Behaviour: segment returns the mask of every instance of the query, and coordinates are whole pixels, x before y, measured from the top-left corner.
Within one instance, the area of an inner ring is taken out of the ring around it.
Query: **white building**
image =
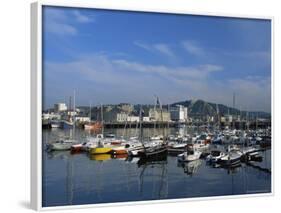
[[[56,103],[55,105],[54,103],[54,108],[55,112],[62,112],[67,110],[67,107],[65,103]]]
[[[143,122],[150,122],[150,117],[149,116],[145,116],[141,119],[143,119]]]
[[[85,116],[77,116],[76,118],[75,116],[75,121],[78,122],[84,123],[85,122],[90,122],[90,118]]]
[[[167,122],[171,120],[171,116],[169,111],[168,113],[168,111],[163,109],[161,113],[161,110],[159,109],[155,109],[151,108],[149,111],[149,115],[150,121],[152,121]]]
[[[181,106],[183,105],[177,105],[170,108],[171,117],[171,120],[176,121],[184,122],[187,121],[188,117],[188,114],[187,107]]]
[[[121,113],[117,113],[116,117],[116,121],[119,122],[126,122],[127,120],[128,115],[126,113],[122,112]]]
[[[57,120],[61,119],[61,115],[56,113],[52,113],[54,112],[50,113],[42,113],[42,119],[45,120]]]
[[[139,116],[128,116],[127,119],[128,122],[139,122],[140,121]]]

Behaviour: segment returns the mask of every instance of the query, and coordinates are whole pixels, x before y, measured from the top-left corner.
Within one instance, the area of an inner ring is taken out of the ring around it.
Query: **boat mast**
[[[154,94],[155,98],[154,111],[154,134],[153,134],[155,137],[156,133],[156,112],[157,100],[157,96],[155,95]]]
[[[140,133],[139,138],[140,136],[140,141],[144,149],[145,154],[146,153],[146,149],[143,142],[143,137],[142,122],[142,113],[143,109],[142,111],[142,105],[140,106],[139,119],[139,125]]]
[[[76,102],[75,95],[75,91],[74,89],[73,96],[73,112],[74,110],[73,115],[73,140],[75,136],[75,126],[76,124],[75,123],[75,118],[76,120],[75,116],[76,110],[76,105],[75,100]]]
[[[259,117],[258,119],[259,115],[259,112],[257,112],[256,119],[256,131],[258,128],[258,121]]]
[[[167,123],[168,133],[169,135],[169,126],[170,118]],[[168,114],[170,114],[170,105],[168,103]]]
[[[102,136],[104,133],[104,127],[103,114],[103,106],[101,103],[101,115],[102,129]]]
[[[241,126],[242,120],[242,116],[241,105],[239,108],[240,116],[239,125],[239,129],[241,129],[241,128],[242,124]]]
[[[91,124],[91,103],[90,101],[89,112],[89,118]]]
[[[165,129],[163,125],[164,123],[163,115],[163,111],[162,104],[161,105],[160,101],[158,97],[159,106],[160,105],[161,119],[162,123],[163,135],[163,142],[165,145]]]
[[[247,108],[247,113],[246,117],[247,121],[247,129],[249,132],[249,113]]]
[[[216,104],[217,118],[218,122],[217,126],[218,124],[219,131],[220,129],[220,122],[219,109],[218,104]]]
[[[233,124],[233,129],[235,129],[235,120],[236,118],[235,117],[237,116],[234,116],[236,114],[235,111],[235,93],[233,93]]]

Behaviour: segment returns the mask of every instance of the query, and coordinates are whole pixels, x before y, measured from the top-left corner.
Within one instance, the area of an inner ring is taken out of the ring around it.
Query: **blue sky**
[[[154,94],[158,95],[163,103],[171,103],[191,99],[200,99],[232,106],[232,93],[236,93],[236,107],[246,110],[261,110],[270,112],[271,106],[271,22],[267,20],[230,18],[152,13],[142,13],[118,11],[54,7],[45,7],[43,17],[43,62],[44,108],[51,107],[54,103],[67,101],[75,89],[77,96],[77,105],[105,104],[125,102],[146,104],[154,102]]]

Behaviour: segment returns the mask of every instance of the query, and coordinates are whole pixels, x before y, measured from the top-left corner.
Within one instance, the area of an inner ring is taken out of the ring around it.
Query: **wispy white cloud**
[[[77,33],[77,29],[73,26],[67,23],[67,20],[68,18],[65,11],[55,8],[48,8],[44,10],[44,21],[46,32],[54,34],[63,36],[66,35],[76,35]]]
[[[71,12],[64,10],[56,8],[48,8],[44,10],[44,21],[46,32],[61,36],[65,36],[67,35],[74,36],[78,34],[78,30],[74,23],[74,21],[81,23],[88,23],[93,21],[93,19],[88,17],[89,16],[84,15],[80,12],[76,10]]]
[[[135,41],[134,44],[135,45],[147,51],[153,52],[155,53],[159,53],[163,55],[167,56],[171,58],[176,58],[176,56],[172,50],[169,46],[168,44],[161,43],[151,44],[147,44],[143,42],[139,41]]]
[[[57,79],[64,79],[57,75],[68,76],[67,81],[71,81],[66,84],[59,82],[56,84],[61,86],[61,90],[67,90],[66,87],[70,87],[78,82],[88,82],[87,85],[92,85],[91,90],[94,91],[100,90],[97,85],[103,85],[111,89],[111,94],[103,95],[105,91],[102,91],[97,95],[101,98],[106,98],[109,100],[115,101],[113,96],[120,97],[116,94],[122,94],[122,97],[127,97],[126,101],[134,103],[143,101],[143,103],[150,103],[152,98],[148,95],[152,92],[159,94],[161,96],[170,97],[163,100],[166,102],[174,102],[180,99],[186,99],[196,90],[204,88],[208,79],[213,73],[221,71],[223,68],[217,65],[204,64],[196,66],[189,66],[177,67],[161,65],[153,65],[120,59],[112,59],[103,54],[97,54],[93,55],[84,55],[70,62],[61,63],[53,62],[47,62],[45,71],[49,76],[53,76],[53,81],[57,81]],[[50,86],[46,91],[52,90],[52,87]],[[122,100],[115,99],[117,102]],[[83,92],[87,94],[88,90]],[[170,87],[174,87],[171,91]]]
[[[204,55],[204,49],[200,46],[199,45],[196,41],[190,40],[186,40],[182,42],[182,45],[185,50],[190,54],[193,55],[200,56]]]
[[[172,51],[168,46],[169,45],[163,44],[155,44],[154,47],[156,50],[165,55],[169,57],[175,57],[175,55]]]
[[[89,91],[96,91],[96,98],[100,101],[117,103],[121,101],[126,101],[134,103],[151,103],[151,98],[149,94],[156,93],[161,96],[164,102],[169,103],[187,99],[194,97],[210,101],[226,104],[231,106],[232,100],[232,94],[234,90],[237,95],[237,105],[243,109],[256,110],[263,110],[270,111],[270,84],[271,86],[270,78],[261,76],[249,76],[242,78],[219,79],[211,77],[217,73],[223,71],[223,67],[213,64],[203,64],[195,66],[187,66],[177,67],[162,65],[153,65],[132,61],[121,59],[113,59],[104,54],[96,54],[92,55],[84,55],[70,62],[61,63],[47,62],[45,71],[57,79],[58,73],[70,77],[66,78],[70,81],[67,85],[73,85],[77,82],[88,82],[89,88],[80,92],[85,94],[85,99],[89,97]],[[61,90],[66,90],[67,86],[62,83]],[[102,88],[110,88],[110,94]],[[50,85],[49,90],[53,90]],[[120,100],[120,94],[122,94],[122,98]]]
[[[126,60],[113,60],[112,63],[119,66],[123,69],[132,70],[130,71],[140,72],[148,74],[155,74],[159,75],[168,79],[174,79],[178,80],[191,79],[201,79],[205,78],[214,72],[222,71],[224,69],[220,66],[216,65],[206,64],[195,66],[172,67],[171,67],[163,65],[149,65],[135,62],[131,62]]]
[[[140,41],[135,41],[134,44],[135,45],[148,51],[152,51],[153,50],[152,46],[148,46],[150,45],[144,43]]]
[[[81,13],[80,11],[76,10],[74,11],[73,12],[73,13],[77,22],[83,23],[87,23],[92,22],[94,21],[93,17],[90,17]]]

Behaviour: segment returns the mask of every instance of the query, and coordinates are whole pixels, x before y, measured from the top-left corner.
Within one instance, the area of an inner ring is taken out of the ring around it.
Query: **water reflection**
[[[55,151],[50,153],[43,151],[43,206],[52,206],[76,204],[87,204],[130,201],[135,201],[159,199],[168,199],[210,196],[217,196],[235,194],[258,193],[270,192],[271,188],[271,149],[261,153],[263,158],[261,162],[242,163],[239,167],[231,168],[224,168],[213,165],[206,164],[204,159],[187,163],[178,164],[177,157],[168,155],[161,155],[150,159],[131,157],[124,155],[112,155],[108,154],[96,155],[89,155],[86,153],[78,153],[72,154],[68,151]],[[43,130],[43,143],[45,144],[52,140],[56,140],[57,138],[72,135],[71,130],[64,131],[60,130]],[[82,140],[93,133],[77,129],[74,136]],[[114,129],[112,130],[106,130],[106,133],[114,133],[117,137],[123,134],[124,129]],[[126,131],[125,138],[136,134],[134,129]],[[152,129],[143,129],[146,136],[151,134]],[[176,129],[170,129],[168,133],[173,134],[180,130]],[[181,131],[192,133],[192,130],[187,128]]]
[[[90,160],[101,161],[106,161],[111,159],[111,155],[110,154],[106,154],[92,155],[89,154],[89,156]]]
[[[188,162],[178,162],[178,166],[183,168],[184,173],[185,173],[190,176],[191,176],[197,172],[200,167],[202,163],[202,160],[199,159],[194,161]]]

